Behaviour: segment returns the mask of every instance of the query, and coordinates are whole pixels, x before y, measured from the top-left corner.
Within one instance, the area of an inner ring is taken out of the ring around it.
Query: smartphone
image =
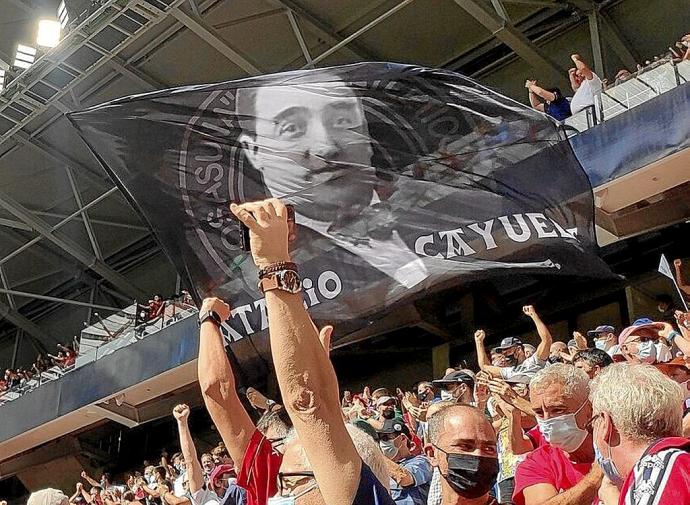
[[[291,242],[296,239],[297,228],[295,222],[295,214],[294,205],[286,205],[289,234],[289,241]],[[246,252],[251,252],[250,235],[250,230],[244,223],[240,222],[240,232],[239,243],[242,250]]]

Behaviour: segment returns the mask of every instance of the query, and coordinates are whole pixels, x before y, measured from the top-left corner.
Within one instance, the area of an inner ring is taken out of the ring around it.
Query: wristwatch
[[[268,291],[277,289],[294,294],[300,292],[302,289],[302,282],[298,273],[294,270],[278,270],[280,271],[270,273],[261,278],[258,285],[259,289],[262,293],[266,293]]]
[[[210,320],[218,327],[220,327],[223,321],[218,313],[214,311],[210,310],[206,310],[199,313],[198,324],[199,326],[206,321]]]

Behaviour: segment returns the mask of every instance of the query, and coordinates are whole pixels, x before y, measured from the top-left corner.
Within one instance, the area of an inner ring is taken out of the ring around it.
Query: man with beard
[[[536,327],[540,340],[535,353],[528,358],[525,354],[524,347],[520,339],[513,337],[504,338],[499,347],[495,348],[493,352],[500,352],[505,356],[508,366],[504,367],[499,367],[492,365],[484,347],[485,332],[481,330],[475,331],[475,340],[478,362],[481,369],[494,377],[500,377],[504,379],[509,379],[517,375],[533,376],[546,365],[546,361],[549,357],[550,350],[553,340],[549,329],[543,322],[532,305],[523,306],[523,313],[531,318]]]

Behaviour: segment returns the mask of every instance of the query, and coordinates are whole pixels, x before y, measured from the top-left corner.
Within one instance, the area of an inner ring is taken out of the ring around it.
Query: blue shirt
[[[410,473],[414,480],[414,484],[410,486],[404,487],[399,486],[392,478],[390,482],[391,496],[397,505],[426,505],[431,481],[432,480],[433,470],[429,460],[424,456],[414,456],[414,457],[399,461],[398,464]]]
[[[545,113],[551,116],[556,120],[561,121],[571,116],[572,115],[571,110],[570,104],[567,99],[558,93],[555,93],[556,97],[554,101],[549,103],[545,103],[544,109]]]
[[[368,466],[362,461],[359,485],[354,499],[351,505],[395,505],[395,503],[384,486],[379,481]]]

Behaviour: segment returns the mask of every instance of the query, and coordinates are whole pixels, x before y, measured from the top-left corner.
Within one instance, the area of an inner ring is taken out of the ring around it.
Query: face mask
[[[429,391],[424,391],[426,392],[418,393],[417,396],[420,401],[427,401],[429,398]]]
[[[506,366],[511,367],[517,366],[517,356],[513,354],[511,355],[504,355],[505,357],[506,362]]]
[[[621,487],[624,481],[611,457],[611,450],[609,445],[608,452],[608,458],[605,458],[594,442],[595,460],[601,468],[604,474],[608,477],[611,482],[619,488]],[[606,443],[610,443],[610,439],[609,441]]]
[[[441,474],[455,492],[464,498],[473,499],[486,495],[491,489],[499,471],[498,458],[485,457],[468,454],[457,454],[449,453],[437,448],[438,451],[445,453],[447,457],[448,467],[447,474]]]
[[[147,475],[149,476],[146,476],[146,479],[149,484],[152,484],[156,482],[156,480],[155,476],[151,475]]]
[[[653,341],[649,340],[650,341],[640,342],[638,351],[637,356],[643,363],[651,364],[656,361],[656,348]]]
[[[666,362],[671,360],[673,356],[672,355],[671,350],[668,346],[660,342],[655,345],[656,355],[656,362]]]
[[[267,505],[295,505],[297,499],[316,488],[317,484],[315,483],[297,495],[293,496],[279,496],[269,497],[268,500]]]
[[[603,340],[595,340],[595,347],[598,349],[602,350],[606,350],[606,342]]]
[[[381,449],[383,453],[386,458],[393,460],[397,455],[399,451],[398,447],[395,444],[394,440],[381,440],[379,443]]]
[[[442,390],[441,393],[441,399],[444,400],[453,400],[454,398],[453,394],[445,390]]]
[[[578,427],[575,417],[584,406],[585,402],[575,413],[562,415],[545,420],[537,418],[539,428],[545,439],[550,445],[559,448],[568,453],[573,452],[581,446],[587,436],[587,431]]]

